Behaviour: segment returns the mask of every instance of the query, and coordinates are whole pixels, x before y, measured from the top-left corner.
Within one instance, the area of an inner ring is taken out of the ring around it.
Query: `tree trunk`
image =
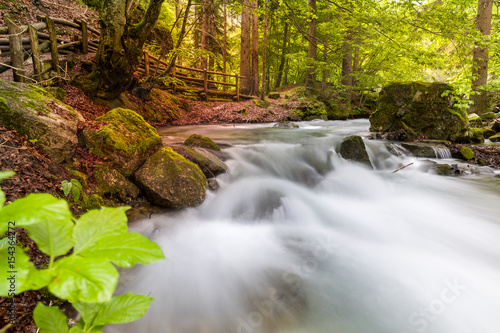
[[[263,100],[265,99],[266,91],[266,81],[267,49],[267,36],[268,14],[268,0],[265,0],[265,6],[264,10],[265,10],[264,16],[263,41],[263,48],[262,69],[262,82],[261,99]]]
[[[258,95],[259,91],[259,76],[258,53],[258,15],[254,12],[252,15],[252,67],[251,71],[252,79],[252,88],[251,95]],[[253,9],[256,10],[258,9],[258,1],[254,0],[253,4]]]
[[[226,73],[227,68],[227,7],[227,0],[223,0],[223,14],[224,18],[223,37],[223,51],[222,49],[223,57],[223,73]],[[227,81],[227,77],[223,75],[223,82],[226,83]],[[224,92],[227,88],[224,84],[223,88]]]
[[[92,73],[85,77],[77,78],[75,83],[83,89],[88,94],[102,98],[109,99],[116,98],[119,94],[127,89],[132,80],[132,75],[138,68],[143,56],[143,45],[159,16],[163,0],[151,0],[141,22],[135,25],[126,25],[126,9],[127,5],[125,0],[104,0],[101,13],[101,32],[98,50],[95,58],[96,64]]]
[[[207,44],[209,24],[209,10],[210,0],[203,0],[202,15],[201,39],[201,50],[207,50]],[[201,60],[200,65],[201,69],[207,69],[207,58],[206,56],[202,56],[200,60]]]
[[[481,47],[478,44],[473,53],[472,84],[472,90],[478,92],[478,94],[472,95],[471,99],[475,104],[469,108],[469,113],[476,113],[480,115],[488,111],[488,99],[487,92],[478,88],[486,84],[488,76],[488,62],[489,56],[487,47]],[[491,34],[491,25],[493,0],[478,0],[478,11],[476,21],[476,26],[480,31],[483,36],[487,36]]]
[[[240,62],[240,73],[243,77],[241,80],[240,92],[243,94],[250,94],[252,88],[251,81],[252,83],[251,70],[251,19],[252,11],[249,0],[243,0],[243,7],[241,21],[241,39]]]
[[[286,48],[288,36],[288,21],[285,21],[284,28],[284,33],[283,37],[281,54],[280,59],[276,81],[275,88],[276,90],[279,86],[280,87],[284,69],[286,56]]]
[[[346,86],[350,87],[349,90],[350,92],[352,85],[352,64],[353,60],[352,43],[352,33],[348,33],[344,42],[343,47],[342,71],[341,74],[341,83]]]
[[[322,83],[323,89],[325,89],[327,84],[327,78],[329,74],[327,68],[327,63],[328,43],[328,36],[326,32],[325,31],[324,41],[324,45],[323,56],[324,66],[322,74]],[[326,18],[326,22],[329,22],[329,15],[330,13],[328,11]]]
[[[308,33],[309,37],[308,53],[308,63],[306,75],[306,79],[305,83],[306,87],[314,89],[316,80],[316,76],[315,72],[316,68],[315,64],[317,51],[316,28],[316,17],[315,19],[316,11],[316,0],[308,0],[308,4],[311,10],[311,14],[309,20],[309,29]]]

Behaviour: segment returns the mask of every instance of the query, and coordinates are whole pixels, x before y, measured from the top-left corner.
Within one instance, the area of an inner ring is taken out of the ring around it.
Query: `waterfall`
[[[131,226],[132,231],[141,232],[162,246],[167,259],[148,266],[141,266],[122,271],[118,293],[133,292],[148,294],[155,298],[145,317],[133,323],[107,327],[104,332],[241,333],[422,333],[498,333],[500,329],[500,223],[500,192],[493,182],[495,174],[487,173],[468,178],[438,176],[428,171],[418,159],[409,156],[392,154],[383,142],[364,140],[375,170],[341,158],[336,149],[344,137],[354,134],[367,135],[368,120],[299,123],[300,129],[272,129],[272,125],[202,126],[160,130],[163,137],[172,136],[172,141],[195,132],[232,145],[224,150],[230,171],[217,177],[221,189],[210,193],[200,207],[154,216]],[[394,174],[395,169],[411,162],[416,163]]]
[[[433,147],[434,150],[436,154],[436,158],[443,159],[448,159],[452,158],[450,150],[446,147]]]

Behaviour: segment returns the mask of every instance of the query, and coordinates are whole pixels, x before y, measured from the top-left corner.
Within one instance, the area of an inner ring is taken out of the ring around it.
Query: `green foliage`
[[[81,194],[82,196],[83,201],[86,201],[86,195],[81,184],[78,180],[74,179],[71,179],[71,181],[63,180],[61,184],[61,188],[63,191],[65,196],[68,197],[70,193],[71,193],[75,202],[78,202]]]
[[[130,267],[137,263],[148,264],[164,258],[163,252],[159,246],[138,233],[128,233],[127,228],[127,218],[125,214],[128,207],[110,208],[103,207],[99,210],[91,210],[78,219],[74,218],[69,209],[67,202],[46,194],[31,194],[26,197],[0,208],[0,233],[6,233],[8,224],[25,228],[40,250],[50,257],[49,265],[44,269],[36,269],[22,248],[16,245],[15,234],[0,240],[0,261],[5,262],[15,262],[16,275],[15,280],[15,290],[10,290],[7,284],[0,284],[0,296],[11,296],[30,289],[39,289],[45,287],[55,296],[73,303],[82,316],[76,328],[68,329],[65,316],[56,308],[38,304],[34,312],[34,319],[41,332],[100,332],[103,326],[110,323],[122,323],[139,319],[147,310],[152,298],[134,294],[112,297],[118,281],[118,272],[113,264],[122,267]],[[0,274],[7,277],[8,265],[0,265]],[[0,178],[9,177],[12,173],[1,172]],[[74,184],[73,188],[82,189]],[[66,188],[67,193],[73,190]]]

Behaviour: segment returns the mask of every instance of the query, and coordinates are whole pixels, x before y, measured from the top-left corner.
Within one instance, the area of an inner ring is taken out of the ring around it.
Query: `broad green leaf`
[[[61,188],[63,191],[65,196],[68,196],[70,192],[72,185],[71,183],[66,180],[63,180],[61,184]]]
[[[0,240],[0,249],[2,249],[7,246],[11,243],[11,245],[15,245],[17,240],[16,235],[13,235],[12,238],[8,237],[6,237]]]
[[[77,221],[73,233],[73,239],[75,243],[74,252],[76,254],[81,252],[88,248],[93,247],[97,241],[101,238],[109,236],[114,233],[119,234],[127,232],[127,218],[125,212],[131,207],[121,207],[113,208],[103,207],[99,210],[92,210],[83,215]]]
[[[8,221],[15,221],[17,226],[25,227],[38,222],[41,220],[48,219],[53,221],[57,220],[59,221],[66,220],[71,221],[72,215],[69,209],[67,202],[64,200],[57,199],[51,195],[47,194],[29,194],[29,195],[5,206],[0,211],[0,234],[6,233],[7,229]]]
[[[75,202],[77,202],[79,200],[80,196],[80,191],[77,187],[73,186],[72,189],[72,194]]]
[[[114,298],[109,302],[105,303],[95,318],[94,325],[106,325],[112,323],[116,324],[134,321],[140,318],[145,314],[154,298],[133,293],[128,293]]]
[[[46,306],[40,302],[39,302],[33,312],[33,316],[35,323],[39,329],[39,333],[66,333],[69,329],[66,322],[66,316],[60,312],[59,308],[55,306],[53,307]]]
[[[106,303],[92,303],[78,302],[74,302],[73,304],[74,308],[78,311],[81,316],[81,318],[83,321],[84,328],[88,327],[92,327],[92,325],[97,315],[97,314]]]
[[[30,285],[28,281],[29,276],[36,271],[33,265],[29,260],[29,258],[19,246],[8,246],[0,249],[0,274],[1,278],[0,283],[0,296],[4,297],[13,296],[14,294],[18,294],[26,290],[30,289]]]
[[[28,231],[29,235],[37,245],[40,250],[52,257],[62,255],[68,252],[73,246],[72,236],[74,224],[70,219],[62,220],[41,219],[38,223],[31,224],[25,227]]]
[[[6,171],[0,171],[0,180],[6,179],[12,177],[17,173],[13,171],[8,170]]]
[[[76,326],[72,327],[68,332],[69,333],[84,333],[84,332],[80,327]]]
[[[38,270],[34,269],[30,274],[27,280],[27,285],[29,289],[37,290],[42,288],[48,285],[55,277],[54,269],[48,269]]]
[[[121,267],[130,267],[137,263],[149,264],[161,259],[165,258],[160,246],[142,235],[137,233],[124,233],[122,234],[113,234],[107,237],[100,238],[92,247],[88,247],[83,251],[79,253],[82,256],[90,258],[100,258],[109,260]]]
[[[4,192],[3,192],[1,188],[0,189],[0,209],[2,208],[6,200],[6,197]]]
[[[84,258],[72,255],[61,259],[54,263],[54,271],[56,278],[48,285],[49,289],[52,293],[60,298],[69,300],[73,302],[79,301],[86,302],[105,302],[110,300],[118,282],[118,273],[115,267],[109,262],[105,260]]]

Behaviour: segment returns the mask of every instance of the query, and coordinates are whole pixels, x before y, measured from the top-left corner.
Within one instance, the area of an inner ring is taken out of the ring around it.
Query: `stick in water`
[[[395,173],[413,164],[415,162],[412,162],[408,164],[402,167],[401,167],[398,169],[392,172],[393,173]]]

